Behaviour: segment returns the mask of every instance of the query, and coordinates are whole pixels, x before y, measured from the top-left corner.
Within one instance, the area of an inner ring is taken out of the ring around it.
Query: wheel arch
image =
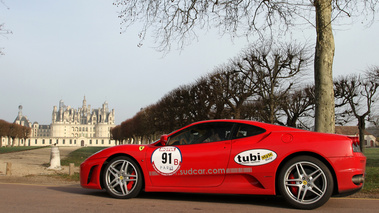
[[[333,195],[337,193],[338,193],[338,183],[337,179],[336,174],[331,164],[322,156],[316,153],[312,152],[296,152],[298,153],[294,153],[288,156],[284,159],[282,161],[279,165],[276,171],[275,176],[275,191],[276,195],[279,195],[280,194],[278,186],[278,182],[279,174],[285,164],[290,160],[296,157],[304,155],[309,156],[311,156],[319,160],[327,166],[332,175],[333,179],[334,186],[333,191]]]
[[[100,184],[103,189],[104,189],[103,177],[102,179],[102,177],[105,171],[105,169],[108,163],[115,158],[123,156],[126,157],[128,157],[135,161],[139,168],[142,174],[141,173],[142,181],[142,189],[146,188],[145,187],[145,181],[143,172],[142,168],[140,164],[137,160],[137,159],[130,155],[125,153],[118,153],[113,155],[112,155],[105,160],[101,168],[99,180],[100,180]]]

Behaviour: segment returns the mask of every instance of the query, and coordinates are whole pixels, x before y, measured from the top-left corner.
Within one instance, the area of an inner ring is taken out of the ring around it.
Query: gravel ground
[[[43,184],[51,185],[70,184],[79,184],[79,182],[74,182],[70,181],[62,180],[57,177],[51,176],[57,173],[69,173],[69,166],[64,166],[59,170],[48,169],[50,163],[51,147],[38,149],[4,154],[0,154],[0,182],[20,183]],[[60,159],[62,159],[68,155],[71,152],[81,147],[59,147]],[[6,175],[7,162],[12,163],[11,168],[11,175]],[[79,172],[79,165],[75,165],[75,172]]]

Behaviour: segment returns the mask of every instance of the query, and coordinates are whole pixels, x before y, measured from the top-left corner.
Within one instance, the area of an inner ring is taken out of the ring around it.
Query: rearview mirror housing
[[[160,141],[161,145],[164,146],[167,144],[168,139],[168,135],[165,134],[161,136]]]

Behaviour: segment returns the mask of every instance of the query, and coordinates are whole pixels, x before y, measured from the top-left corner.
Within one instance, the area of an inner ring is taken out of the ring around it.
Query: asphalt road
[[[226,195],[183,194],[177,193],[142,193],[139,197],[131,199],[125,200],[110,198],[105,191],[84,189],[77,185],[50,185],[52,186],[25,184],[0,183],[0,212],[10,212],[14,213],[23,212],[163,212],[167,213],[174,212],[238,212],[300,212],[300,210],[291,209],[286,203],[277,197],[267,196]],[[378,212],[379,203],[379,199],[332,198],[323,206],[311,212],[325,212],[342,213],[353,212]]]

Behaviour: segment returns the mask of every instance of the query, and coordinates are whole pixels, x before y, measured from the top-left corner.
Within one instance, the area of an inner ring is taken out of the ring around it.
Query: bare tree
[[[335,81],[335,92],[336,98],[341,107],[345,105],[349,108],[344,112],[350,113],[357,119],[358,123],[359,134],[361,150],[363,151],[364,147],[364,131],[366,127],[366,123],[367,119],[371,112],[373,104],[375,100],[375,96],[379,83],[378,78],[372,77],[379,73],[379,69],[376,69],[367,71],[365,77],[362,77],[358,75],[353,75],[346,77],[341,77]]]
[[[306,87],[291,91],[290,91],[286,98],[282,100],[281,105],[281,109],[286,116],[286,121],[285,125],[288,126],[300,128],[305,129],[311,129],[309,125],[308,125],[300,119],[304,118],[307,120],[314,117],[314,105],[315,101],[314,94],[314,86],[304,86]]]
[[[124,121],[120,124],[121,128],[120,130],[121,132],[120,139],[124,141],[125,140],[129,140],[127,139],[133,140],[133,143],[136,139],[135,126],[133,122],[133,119],[128,119]]]
[[[222,90],[223,98],[224,103],[228,105],[231,111],[231,116],[236,119],[241,119],[240,112],[241,108],[245,101],[255,92],[256,88],[252,78],[252,73],[245,70],[243,66],[237,61],[235,61],[230,64],[222,66],[217,69],[216,74],[219,78],[220,83],[218,85],[221,87],[217,90]]]
[[[222,87],[223,83],[222,73],[216,72],[213,73],[208,75],[206,78],[210,87],[210,93],[211,91],[210,98],[211,98],[213,102],[213,106],[211,110],[212,114],[210,117],[215,119],[226,118],[224,114],[225,112],[225,106],[226,104],[224,100],[226,95],[224,92],[223,85]]]
[[[22,126],[14,123],[10,123],[6,121],[2,120],[0,120],[0,140],[2,136],[3,137],[8,137],[8,143],[10,139],[11,141],[12,139],[12,148],[15,144],[15,139],[24,139],[24,142],[30,136],[31,128],[29,127]],[[0,142],[0,147],[2,146],[2,142]]]
[[[314,66],[316,99],[315,124],[316,131],[333,133],[334,129],[334,98],[332,68],[335,48],[331,22],[340,17],[350,17],[354,14],[375,14],[379,0],[364,0],[360,1],[342,0],[293,0],[289,1],[275,0],[241,0],[237,1],[223,0],[206,0],[202,1],[194,0],[164,0],[160,1],[152,0],[115,0],[115,5],[121,8],[119,16],[124,30],[136,22],[142,22],[143,26],[140,33],[141,43],[145,38],[148,30],[152,28],[160,50],[169,51],[171,47],[172,41],[177,41],[178,47],[182,48],[197,37],[196,30],[203,29],[218,28],[221,34],[228,34],[232,37],[241,35],[246,36],[259,35],[263,37],[268,34],[273,36],[287,31],[301,22],[309,24],[315,28],[316,34],[315,62]]]
[[[194,121],[205,120],[210,119],[211,115],[211,111],[217,100],[214,96],[214,91],[212,90],[212,86],[210,85],[208,80],[204,77],[198,79],[195,84],[191,86],[191,92],[193,100],[191,104],[193,109]]]
[[[3,120],[0,120],[0,147],[2,147],[2,137],[3,137],[7,136],[8,132],[8,126],[11,125],[7,122]]]
[[[0,37],[5,37],[6,34],[10,34],[12,32],[10,31],[6,29],[5,30],[4,23],[3,23],[1,24],[0,25]],[[4,48],[0,47],[0,55],[4,55],[4,52],[1,50]]]
[[[301,75],[305,75],[310,58],[309,54],[307,53],[306,48],[295,44],[289,44],[275,45],[268,43],[264,43],[261,45],[257,45],[245,52],[244,59],[248,65],[250,72],[252,72],[255,79],[254,83],[257,88],[257,95],[260,101],[263,106],[262,110],[268,117],[263,121],[271,123],[278,123],[277,113],[280,109],[281,102],[285,99],[294,85]]]
[[[169,132],[193,122],[210,118],[218,119],[219,118],[252,118],[259,121],[274,123],[280,123],[278,117],[278,112],[282,107],[281,103],[284,98],[288,96],[296,80],[295,76],[303,74],[306,70],[309,58],[305,47],[301,47],[297,45],[284,45],[276,46],[269,43],[264,43],[259,45],[258,44],[248,49],[228,63],[215,68],[214,72],[198,80],[193,84],[181,86],[171,91],[155,104],[143,109],[132,118],[122,123],[121,128],[127,138],[143,137],[148,134],[154,134],[157,132]],[[125,127],[131,127],[124,131]]]
[[[26,146],[27,142],[26,144],[26,139],[30,136],[31,130],[31,128],[30,127],[22,126],[21,130],[22,132],[22,136],[19,136],[23,139],[24,143],[24,146]]]
[[[5,35],[10,34],[13,32],[11,31],[10,30],[5,28],[5,23],[0,23],[0,38],[3,37],[5,37]],[[3,1],[4,0],[0,0],[0,6],[3,6],[7,8],[5,9],[9,9],[9,7],[7,7]],[[3,53],[2,50],[4,48],[0,47],[0,55],[4,55],[4,51]]]
[[[245,102],[241,109],[241,117],[242,119],[253,120],[261,122],[265,122],[268,119],[263,112],[264,105],[260,100],[256,100],[252,101],[249,100]]]
[[[121,133],[122,135],[121,129],[121,125],[118,125],[110,129],[111,137],[111,139],[116,141],[116,145],[117,145],[117,141],[118,141],[120,145],[122,140]]]

